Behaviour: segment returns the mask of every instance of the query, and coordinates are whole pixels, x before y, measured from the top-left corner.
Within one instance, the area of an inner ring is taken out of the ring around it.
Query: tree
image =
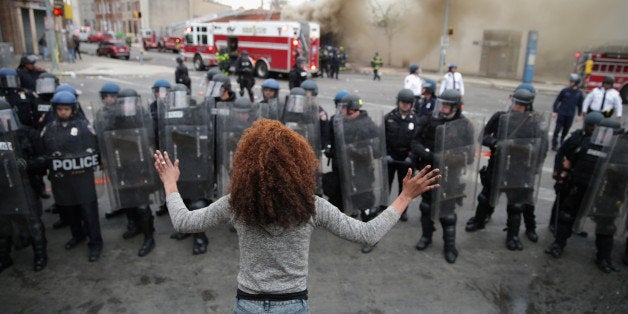
[[[402,26],[402,14],[398,8],[403,5],[403,1],[398,1],[387,4],[385,9],[380,2],[376,0],[373,0],[368,2],[373,15],[374,26],[377,28],[382,29],[387,39],[387,62],[390,66],[392,62],[392,51],[391,47],[398,29]]]

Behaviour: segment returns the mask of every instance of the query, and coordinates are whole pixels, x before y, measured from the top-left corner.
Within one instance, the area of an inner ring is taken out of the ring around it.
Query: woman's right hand
[[[441,176],[439,174],[439,169],[437,168],[430,171],[431,166],[427,165],[417,174],[413,177],[411,168],[409,168],[407,173],[403,181],[403,187],[402,194],[413,199],[417,197],[425,192],[438,188],[440,185],[436,183]]]
[[[155,167],[164,186],[166,196],[173,192],[178,192],[176,184],[180,176],[179,163],[178,158],[173,164],[170,159],[167,152],[162,153],[158,150],[156,150],[154,155],[155,159]]]

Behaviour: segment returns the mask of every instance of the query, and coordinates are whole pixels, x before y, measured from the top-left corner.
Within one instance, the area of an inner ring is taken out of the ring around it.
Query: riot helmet
[[[254,104],[248,98],[242,97],[244,98],[237,98],[232,105],[232,109],[235,114],[236,119],[241,122],[248,122],[251,117],[251,115],[254,109]]]
[[[603,78],[602,85],[609,84],[610,84],[611,88],[612,88],[615,82],[614,77],[612,76],[607,76]]]
[[[23,56],[20,60],[20,66],[25,67],[23,66],[35,64],[37,60],[37,57],[34,55],[29,55],[27,56]]]
[[[589,112],[584,119],[584,130],[587,135],[591,136],[594,131],[596,127],[604,118],[603,114],[599,112]]]
[[[413,74],[418,71],[417,75],[418,74],[420,73],[420,66],[417,64],[411,64],[409,68],[409,73],[412,74]]]
[[[305,65],[307,61],[304,57],[300,56],[296,58],[296,62],[297,64],[301,64]]]
[[[290,90],[290,94],[286,98],[286,103],[285,107],[287,112],[302,113],[305,111],[306,103],[306,97],[307,93],[305,89],[301,87],[295,87]]]
[[[176,57],[176,59],[175,59],[178,64],[182,64],[183,62],[183,61],[182,57]]]
[[[363,100],[358,96],[353,94],[348,94],[342,98],[341,102],[341,106],[346,108],[348,110],[355,111],[359,111],[361,108],[363,104]]]
[[[20,84],[19,78],[16,70],[9,68],[4,68],[0,69],[0,88],[7,89],[14,89],[19,88]]]
[[[430,79],[425,79],[421,86],[423,89],[423,93],[428,93],[433,95],[435,93],[436,87],[436,83],[434,80]]]
[[[350,93],[346,90],[342,90],[338,92],[337,92],[334,98],[334,102],[336,106],[338,106],[342,100],[344,96],[348,95]]]
[[[218,67],[214,67],[210,69],[209,69],[206,74],[206,79],[208,82],[212,80],[215,75],[220,74],[222,73]]]
[[[36,88],[35,90],[38,95],[48,94],[52,95],[59,84],[59,79],[55,75],[48,73],[43,73],[36,79]]]
[[[70,117],[76,114],[78,108],[77,99],[75,95],[68,91],[60,91],[55,93],[51,100],[51,104],[54,110],[57,115],[61,120],[65,120],[57,111],[59,106],[69,106],[71,109],[71,113]]]
[[[397,95],[397,104],[398,106],[399,102],[403,102],[412,104],[414,101],[414,94],[411,89],[406,89],[404,88],[399,91]]]
[[[66,91],[71,93],[76,97],[78,98],[78,91],[70,85],[68,84],[60,84],[55,90],[55,94],[62,91]]]
[[[171,88],[171,83],[164,79],[160,79],[156,81],[155,81],[152,87],[153,95],[154,95],[156,99],[165,99],[167,96]]]
[[[514,93],[511,97],[512,102],[511,107],[511,111],[515,104],[520,105],[525,107],[525,111],[532,111],[533,109],[532,107],[534,99],[535,98],[533,93],[529,90],[524,88],[520,88],[516,90],[515,91]]]
[[[515,89],[515,91],[519,89],[525,89],[529,91],[534,97],[536,94],[536,90],[534,86],[532,84],[528,83],[520,83]]]
[[[187,86],[180,84],[176,84],[169,92],[167,102],[171,110],[172,109],[176,109],[185,108],[189,107],[190,103],[190,99]]]
[[[440,95],[437,99],[437,103],[435,108],[433,112],[434,117],[447,120],[451,120],[459,117],[461,113],[461,95],[458,90],[450,89],[445,89]]]
[[[574,82],[574,83],[576,86],[580,84],[581,80],[581,79],[579,75],[575,73],[571,73],[569,79],[570,82]]]
[[[110,83],[105,83],[101,88],[99,92],[102,100],[104,104],[108,105],[112,105],[116,103],[116,99],[120,89],[119,85],[112,83],[108,82]]]
[[[140,102],[140,97],[137,92],[133,89],[124,89],[119,92],[117,97],[116,104],[118,112],[118,115],[129,117],[131,116],[135,116],[137,112],[137,107]]]
[[[215,82],[212,87],[212,91],[210,95],[213,97],[218,97],[222,96],[225,91],[230,93],[231,89],[231,82],[229,77],[224,75],[225,74],[218,74],[213,77],[211,81]]]
[[[10,105],[5,99],[0,99],[0,133],[8,132],[9,130],[14,131],[18,129],[20,125],[18,118],[16,113]]]
[[[273,98],[278,98],[279,94],[279,83],[274,79],[270,78],[265,80],[264,81],[261,86],[264,99]],[[272,96],[270,96],[271,91],[272,92],[273,92]]]
[[[621,128],[621,123],[613,118],[603,118],[597,125],[593,134],[591,138],[591,143],[601,146],[611,146],[613,137]]]
[[[243,50],[241,53],[241,55],[244,59],[245,58],[249,57],[249,54],[247,50]]]
[[[300,87],[303,88],[306,92],[309,91],[311,92],[311,96],[317,96],[318,94],[318,87],[316,83],[312,80],[309,79],[302,82]]]

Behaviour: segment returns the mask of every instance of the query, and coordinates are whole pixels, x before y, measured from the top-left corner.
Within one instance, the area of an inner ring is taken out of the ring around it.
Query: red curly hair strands
[[[230,201],[231,211],[235,213],[235,218],[251,226],[265,227],[274,225],[286,228],[305,223],[315,215],[315,207],[314,190],[316,186],[315,172],[318,167],[318,161],[312,149],[308,143],[302,136],[274,120],[262,119],[255,122],[244,134],[239,143],[233,160],[232,173],[229,189],[231,194]]]

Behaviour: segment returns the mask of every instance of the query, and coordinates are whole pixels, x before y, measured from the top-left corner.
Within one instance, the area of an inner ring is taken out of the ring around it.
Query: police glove
[[[334,151],[331,146],[332,145],[327,145],[325,149],[324,150],[324,154],[327,158],[331,158],[330,159],[334,157]]]
[[[26,160],[22,158],[17,158],[16,161],[18,168],[22,170],[26,170],[28,165]]]
[[[386,155],[384,159],[388,164],[390,164],[394,162],[393,158],[389,155]]]
[[[428,148],[424,148],[426,149],[418,152],[418,156],[423,163],[428,164],[432,164],[434,159],[433,154]]]
[[[409,156],[404,159],[404,163],[405,163],[407,167],[412,167],[413,163],[413,161],[411,157]]]
[[[482,145],[486,146],[494,150],[497,144],[498,140],[490,136],[487,136],[483,138]]]

